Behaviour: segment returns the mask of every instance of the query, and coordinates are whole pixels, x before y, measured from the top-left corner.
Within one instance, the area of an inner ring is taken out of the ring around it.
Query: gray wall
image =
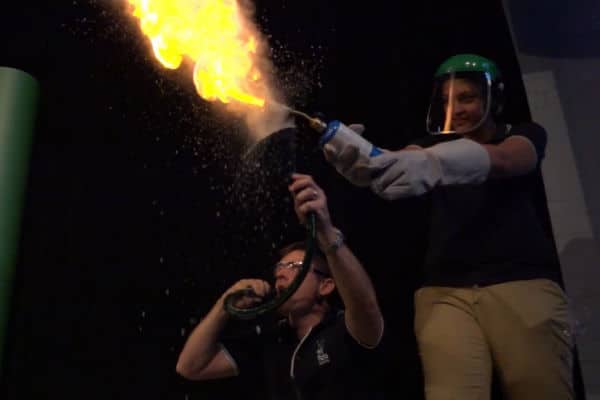
[[[600,102],[598,98],[600,91],[600,2],[584,0],[565,1],[517,0],[504,0],[506,14],[510,24],[533,119],[545,126],[549,136],[547,155],[543,165],[544,180],[553,229],[560,258],[566,289],[572,303],[576,336],[584,382],[588,400],[600,400],[600,266]]]

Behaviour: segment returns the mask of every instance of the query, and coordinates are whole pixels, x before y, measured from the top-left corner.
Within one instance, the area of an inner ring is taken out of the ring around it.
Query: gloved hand
[[[418,148],[389,152],[364,160],[359,160],[351,169],[351,174],[360,176],[364,179],[370,179],[370,187],[379,196],[388,200],[418,196],[427,192],[437,185],[472,184],[482,183],[487,179],[490,168],[490,158],[486,149],[478,143],[469,139],[463,138],[441,143],[425,149]]]
[[[369,158],[367,154],[362,154],[357,146],[351,142],[336,141],[336,142],[329,141],[323,147],[323,151],[325,159],[334,166],[336,170],[353,184],[360,187],[366,187],[370,185],[371,181],[368,170],[363,169],[358,169],[352,168],[357,164],[367,164]],[[365,126],[361,124],[351,124],[347,126],[359,136],[363,134]]]

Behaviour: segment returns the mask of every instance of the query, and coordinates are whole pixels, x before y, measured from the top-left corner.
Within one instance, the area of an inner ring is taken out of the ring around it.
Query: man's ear
[[[320,283],[319,290],[319,294],[324,297],[325,297],[331,294],[335,289],[335,283],[333,279],[334,278],[328,277],[327,278],[323,278]]]

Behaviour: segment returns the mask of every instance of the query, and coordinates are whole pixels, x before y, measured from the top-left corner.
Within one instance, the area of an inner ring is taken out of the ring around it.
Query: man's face
[[[321,289],[323,279],[332,279],[330,278],[325,278],[320,270],[315,267],[314,261],[311,266],[311,270],[306,276],[301,284],[291,297],[285,303],[279,307],[278,312],[283,315],[294,313],[301,313],[310,311],[322,296]],[[297,275],[301,267],[301,263],[305,254],[303,250],[294,250],[282,257],[275,269],[275,287],[278,294],[287,289]]]
[[[443,96],[445,109],[447,114],[451,119],[451,126],[452,130],[458,133],[463,133],[468,132],[480,122],[484,116],[485,110],[485,103],[479,86],[473,82],[463,79],[448,79],[443,85]]]

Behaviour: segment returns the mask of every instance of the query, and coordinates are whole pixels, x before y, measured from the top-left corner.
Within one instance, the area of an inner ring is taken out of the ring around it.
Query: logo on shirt
[[[319,366],[322,366],[328,363],[330,363],[330,358],[328,354],[324,351],[324,340],[321,339],[316,341],[317,349],[316,348],[316,353],[317,359]]]

